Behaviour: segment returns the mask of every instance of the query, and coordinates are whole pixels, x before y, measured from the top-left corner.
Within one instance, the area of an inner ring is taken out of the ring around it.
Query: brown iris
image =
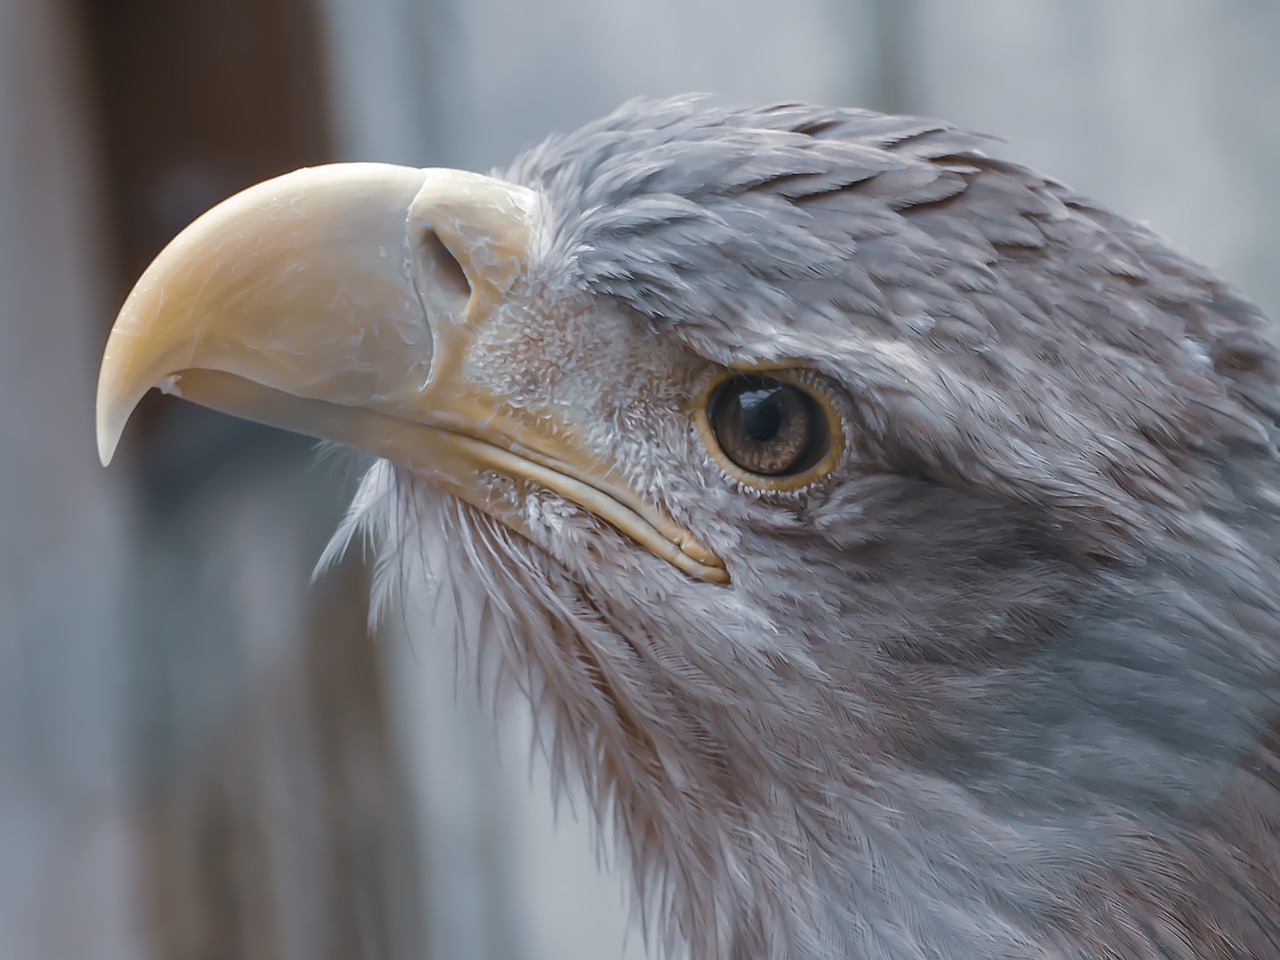
[[[805,472],[821,461],[830,449],[830,431],[824,410],[812,396],[799,386],[772,377],[757,375],[737,375],[726,380],[712,396],[709,409],[709,420],[716,441],[725,457],[742,470],[765,477],[787,477]]]

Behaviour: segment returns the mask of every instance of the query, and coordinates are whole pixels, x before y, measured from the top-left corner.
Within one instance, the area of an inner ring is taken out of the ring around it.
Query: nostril
[[[440,292],[458,300],[460,306],[465,306],[472,293],[471,285],[464,269],[434,230],[427,229],[422,238],[422,244],[424,259]]]

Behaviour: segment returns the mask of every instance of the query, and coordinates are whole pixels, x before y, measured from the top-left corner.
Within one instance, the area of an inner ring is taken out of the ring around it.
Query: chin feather
[[[688,863],[705,862],[709,855],[691,849],[697,843],[717,848],[712,860],[732,857],[726,842],[708,829],[661,831],[658,824],[688,822],[680,791],[667,776],[682,776],[671,764],[670,747],[652,743],[646,731],[660,728],[664,718],[638,711],[645,700],[635,689],[649,682],[641,654],[620,636],[610,618],[558,561],[490,517],[387,462],[378,462],[364,475],[350,507],[316,567],[319,576],[358,541],[373,557],[371,623],[405,603],[422,615],[412,620],[430,634],[422,642],[449,644],[466,661],[482,700],[499,713],[516,698],[528,701],[535,730],[531,749],[545,755],[557,806],[567,800],[576,812],[587,812],[597,853],[602,860],[619,859],[634,875],[633,909],[646,940],[664,944],[666,957],[682,957],[693,941],[714,951],[704,955],[735,955],[720,948],[733,940],[732,906],[745,891],[731,891],[724,863],[699,878],[685,875]],[[614,847],[614,837],[627,837],[630,842]]]

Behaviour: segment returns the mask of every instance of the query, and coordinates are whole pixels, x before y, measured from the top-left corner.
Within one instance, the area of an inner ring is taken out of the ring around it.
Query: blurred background
[[[406,611],[370,639],[365,628],[366,575],[357,556],[311,586],[307,578],[352,489],[352,470],[319,464],[308,442],[152,396],[138,412],[112,469],[99,468],[91,428],[97,364],[110,322],[130,283],[173,233],[208,206],[250,183],[299,166],[339,158],[490,169],[547,132],[569,129],[630,97],[705,90],[731,102],[801,99],[938,115],[1007,139],[1007,152],[1144,221],[1219,268],[1274,313],[1280,308],[1280,3],[1258,0],[540,0],[0,0],[0,957],[4,960],[591,960],[645,955],[639,935],[628,930],[619,877],[599,868],[587,834],[567,807],[556,816],[519,710],[497,729],[448,650]]]

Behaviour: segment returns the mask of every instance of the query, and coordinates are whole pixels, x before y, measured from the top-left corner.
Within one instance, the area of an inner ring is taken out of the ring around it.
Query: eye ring
[[[710,381],[699,398],[695,416],[699,431],[711,455],[727,474],[746,485],[766,491],[796,491],[830,474],[840,462],[845,446],[843,418],[823,378],[806,370],[767,369],[756,371],[727,370]]]

